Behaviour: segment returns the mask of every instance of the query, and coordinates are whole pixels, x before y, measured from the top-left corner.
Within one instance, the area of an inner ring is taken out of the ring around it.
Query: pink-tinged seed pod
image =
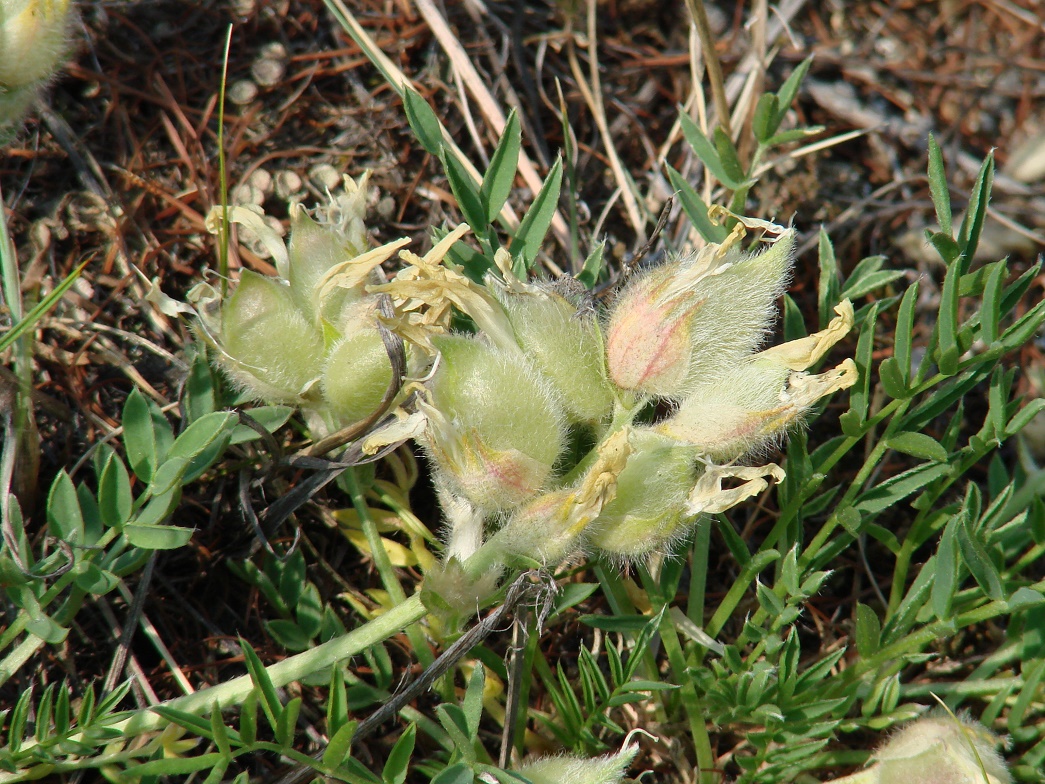
[[[678,262],[655,270],[627,289],[614,308],[606,333],[607,368],[611,380],[621,389],[645,394],[671,396],[683,392],[693,349],[690,337],[690,318],[704,303],[698,296],[672,296],[669,291]]]
[[[450,335],[433,338],[433,343],[440,353],[439,366],[431,383],[430,405],[422,407],[429,421],[427,451],[448,483],[480,509],[492,511],[507,509],[529,500],[541,490],[551,476],[553,466],[564,447],[566,434],[562,413],[552,392],[520,355],[502,351],[477,338]]]
[[[253,395],[268,402],[299,404],[318,379],[322,370],[324,350],[322,336],[301,314],[296,307],[288,287],[270,278],[245,269],[234,293],[222,306],[219,362],[233,380]]]
[[[786,286],[791,267],[795,232],[786,231],[762,253],[745,253],[728,245],[710,245],[696,254],[673,261],[636,278],[622,294],[611,314],[606,337],[607,364],[610,377],[620,388],[642,394],[680,399],[699,381],[723,373],[758,346],[775,316],[775,303]]]

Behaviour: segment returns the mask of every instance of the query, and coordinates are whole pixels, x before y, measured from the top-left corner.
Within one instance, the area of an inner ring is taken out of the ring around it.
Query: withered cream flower
[[[392,299],[396,314],[395,319],[385,322],[405,340],[419,346],[432,355],[438,353],[431,338],[448,332],[454,307],[470,316],[478,327],[496,346],[507,351],[518,350],[510,324],[501,306],[489,292],[458,271],[446,265],[445,257],[451,246],[469,231],[469,227],[463,224],[451,232],[422,257],[409,251],[401,251],[399,257],[408,264],[388,284],[368,286],[370,293],[387,293]]]

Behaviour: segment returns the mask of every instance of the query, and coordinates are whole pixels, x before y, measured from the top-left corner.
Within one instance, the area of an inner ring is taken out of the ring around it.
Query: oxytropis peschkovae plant
[[[477,283],[446,257],[448,249],[469,230],[462,226],[438,241],[424,257],[400,249],[403,268],[388,282],[376,282],[372,271],[406,242],[367,249],[361,222],[365,177],[313,218],[297,206],[288,247],[275,235],[266,237],[277,261],[278,279],[247,271],[225,299],[207,283],[192,293],[200,334],[231,381],[265,402],[299,405],[317,438],[380,415],[383,402],[398,401],[392,421],[364,436],[365,453],[413,437],[427,454],[447,525],[444,561],[427,575],[425,598],[429,605],[466,617],[492,596],[505,570],[554,565],[582,552],[599,553],[621,562],[666,552],[700,515],[722,512],[784,478],[779,465],[744,464],[743,459],[762,452],[824,396],[856,383],[852,359],[820,375],[807,372],[853,327],[853,307],[843,300],[830,324],[818,333],[774,347],[762,348],[792,268],[795,231],[761,221],[736,220],[728,238],[631,278],[604,314],[593,306],[590,296],[563,283],[520,280],[508,250],[495,251],[495,268]],[[257,214],[237,207],[229,217],[267,235]],[[747,252],[741,245],[749,228],[758,228],[766,247]],[[407,362],[397,362],[383,331],[401,339]],[[393,376],[393,364],[407,369],[401,391]],[[463,314],[474,329],[455,328]]]
[[[1009,283],[1006,262],[969,269],[990,191],[990,159],[980,174],[966,221],[952,228],[939,150],[930,144],[930,175],[940,226],[929,238],[948,267],[935,326],[920,363],[912,345],[918,290],[852,306],[903,276],[872,256],[842,281],[828,238],[820,236],[819,330],[806,337],[804,319],[784,293],[794,264],[795,230],[739,216],[763,151],[807,132],[779,130],[808,61],[755,111],[756,156],[746,172],[728,135],[681,121],[687,142],[728,191],[733,212],[706,206],[677,170],[666,170],[687,216],[706,240],[620,284],[607,304],[589,291],[600,275],[595,251],[574,280],[541,281],[533,269],[559,195],[563,167],[557,163],[505,248],[495,225],[511,190],[519,149],[518,123],[510,116],[486,175],[473,183],[424,99],[406,90],[404,104],[422,146],[440,159],[468,226],[433,230],[433,248],[422,257],[406,249],[407,239],[371,248],[365,225],[368,179],[351,180],[312,212],[294,204],[288,245],[252,210],[234,206],[213,211],[207,225],[225,237],[224,218],[255,231],[276,260],[275,278],[250,272],[197,285],[185,305],[152,291],[164,311],[188,314],[215,364],[243,396],[271,403],[270,431],[297,407],[319,455],[351,443],[333,471],[412,438],[427,455],[445,521],[443,559],[423,562],[425,587],[409,598],[392,582],[385,611],[349,633],[317,620],[322,608],[299,551],[265,576],[271,594],[302,595],[295,655],[266,668],[248,644],[242,648],[249,674],[148,710],[112,717],[120,693],[72,718],[66,689],[26,696],[14,709],[2,763],[33,777],[89,766],[88,753],[134,777],[209,771],[214,782],[242,755],[263,751],[348,781],[377,781],[350,753],[356,734],[376,725],[350,721],[349,657],[366,655],[383,700],[394,681],[382,641],[428,616],[430,630],[445,637],[483,605],[499,601],[512,573],[592,555],[615,564],[636,564],[650,607],[622,602],[602,628],[629,633],[627,654],[606,648],[606,670],[588,648],[579,655],[580,698],[561,666],[554,674],[539,651],[532,656],[555,712],[536,718],[563,747],[588,755],[608,749],[607,737],[624,735],[605,710],[659,690],[667,723],[685,714],[702,782],[718,780],[707,726],[742,737],[729,761],[746,781],[789,781],[804,770],[859,764],[868,758],[822,751],[831,738],[853,730],[882,729],[918,716],[921,684],[900,683],[905,666],[924,662],[930,643],[977,623],[1008,617],[1015,631],[1005,653],[981,665],[989,676],[1025,650],[1032,665],[997,690],[982,721],[989,726],[1017,693],[1008,721],[1024,742],[1036,742],[1027,707],[1045,672],[1045,660],[1017,635],[1045,600],[1026,568],[1044,551],[1043,509],[993,462],[987,503],[971,482],[960,504],[947,497],[955,484],[1034,414],[1010,397],[1012,374],[994,365],[1037,331],[1045,315],[1041,304],[1009,322],[1036,269]],[[208,409],[176,439],[162,414],[136,394],[125,412],[125,453],[145,489],[136,499],[119,455],[98,450],[98,496],[64,476],[51,493],[52,527],[78,545],[73,570],[48,592],[14,591],[35,647],[56,639],[85,596],[106,591],[156,549],[184,544],[192,531],[168,524],[183,485],[212,465],[226,445],[254,437],[230,414]],[[403,782],[419,728],[441,749],[415,767],[440,781],[619,782],[637,747],[592,760],[566,756],[504,769],[491,765],[478,734],[486,696],[484,667],[475,666],[459,705],[446,690],[435,722],[398,702],[411,723],[392,748],[381,776]],[[871,542],[896,559],[893,586],[879,608],[856,603],[852,652],[839,647],[811,655],[799,639],[798,620],[846,548]],[[897,771],[953,765],[974,781],[978,754],[993,780],[1006,781],[991,734],[969,723],[958,735],[931,719],[919,724],[924,744],[891,741],[853,781],[892,781]],[[323,756],[310,760],[294,744],[302,697],[284,700],[277,688],[330,674]],[[760,543],[747,542],[722,514],[770,485],[779,483],[779,516]],[[811,450],[797,424],[831,393],[852,388],[840,435]],[[707,546],[717,531],[738,563],[737,575],[708,618],[703,609]],[[961,397],[990,376],[990,409],[982,431],[962,443]],[[155,731],[169,722],[213,743],[212,750],[190,758],[172,730],[144,745],[105,740]],[[657,557],[682,547],[694,529],[690,608],[676,607],[684,561]],[[893,352],[874,372],[878,318],[899,303]],[[862,324],[855,357],[821,373],[814,371],[856,322]],[[855,479],[837,486],[824,481],[840,460],[865,443],[867,452]],[[782,294],[789,342],[765,348]],[[903,529],[877,522],[912,496],[913,521]],[[603,564],[595,566],[604,592],[627,596],[620,578]],[[795,434],[781,467],[763,459],[790,429]],[[882,478],[887,454],[915,458],[915,467]],[[75,592],[50,624],[47,611],[65,589]],[[649,644],[654,636],[671,669],[669,684]],[[384,551],[375,534],[367,540],[379,572]],[[915,554],[939,534],[939,548],[921,563]],[[238,727],[226,726],[221,710],[240,706]],[[980,741],[969,757],[959,740],[971,733]],[[35,739],[23,734],[30,715],[39,716]],[[350,467],[346,487],[355,502],[359,489]],[[259,733],[259,706],[270,729]],[[959,682],[947,701],[963,699]]]

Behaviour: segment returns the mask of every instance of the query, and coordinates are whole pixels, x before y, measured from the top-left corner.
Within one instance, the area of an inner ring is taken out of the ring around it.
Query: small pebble
[[[270,259],[272,255],[265,243],[252,231],[243,225],[238,228],[238,235],[239,241],[258,257],[262,259]],[[281,223],[277,219],[272,216],[263,216],[264,223],[272,229],[280,236],[285,236],[285,230]]]
[[[283,63],[273,59],[263,58],[254,62],[251,69],[252,76],[257,84],[266,88],[272,88],[280,83],[285,73],[285,67]]]
[[[259,58],[280,61],[285,61],[287,57],[287,51],[283,44],[277,41],[273,41],[266,44],[261,48]]]
[[[375,210],[379,218],[386,221],[392,219],[396,210],[396,204],[394,199],[390,195],[386,195],[377,202]]]
[[[250,205],[260,206],[264,203],[265,197],[264,193],[257,187],[249,183],[246,183],[235,186],[230,193],[230,203],[243,206]]]
[[[273,191],[273,178],[270,172],[263,168],[257,168],[250,176],[247,181],[251,185],[257,188],[266,196],[270,195]]]
[[[331,164],[318,164],[311,169],[309,175],[314,185],[322,191],[332,191],[340,185],[342,180],[340,173]]]
[[[232,11],[238,18],[245,19],[250,18],[257,11],[257,0],[231,0],[230,6]]]
[[[257,97],[258,91],[258,87],[253,81],[244,79],[232,83],[227,90],[227,96],[232,103],[238,105],[246,105],[250,103]]]
[[[274,186],[276,197],[283,201],[288,201],[302,194],[303,182],[301,177],[295,172],[291,170],[283,170],[276,173]]]

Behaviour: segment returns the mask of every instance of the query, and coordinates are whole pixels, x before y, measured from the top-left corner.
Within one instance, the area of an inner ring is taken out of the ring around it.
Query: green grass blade
[[[80,264],[71,272],[43,299],[22,319],[0,337],[0,352],[4,351],[20,337],[33,328],[40,319],[58,303],[65,293],[75,282],[90,261],[90,259]]]

